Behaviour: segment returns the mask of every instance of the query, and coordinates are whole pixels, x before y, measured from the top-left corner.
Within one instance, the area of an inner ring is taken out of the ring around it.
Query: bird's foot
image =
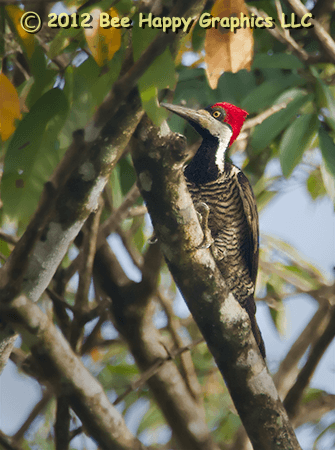
[[[211,234],[211,232],[208,226],[208,221],[210,209],[208,205],[204,202],[200,202],[196,204],[195,203],[195,207],[198,217],[203,233],[203,239],[201,243],[197,248],[198,249],[205,249],[209,248],[214,244],[214,240]]]

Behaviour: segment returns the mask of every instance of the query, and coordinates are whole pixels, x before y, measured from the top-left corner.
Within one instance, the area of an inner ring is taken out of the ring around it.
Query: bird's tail
[[[252,330],[254,336],[259,349],[262,356],[265,360],[266,355],[264,342],[262,337],[261,332],[258,326],[255,315],[256,311],[256,307],[255,302],[253,296],[250,296],[247,300],[243,305],[244,307],[248,313],[251,322]]]

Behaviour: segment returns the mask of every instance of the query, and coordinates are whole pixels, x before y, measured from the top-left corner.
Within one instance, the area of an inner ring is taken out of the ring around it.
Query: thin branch
[[[51,389],[47,389],[43,394],[41,399],[33,408],[30,413],[28,417],[20,428],[15,434],[12,438],[13,442],[19,443],[23,438],[26,432],[27,432],[31,425],[38,416],[43,413],[48,404],[53,397],[53,393]]]
[[[94,347],[96,346],[96,339],[100,331],[101,327],[106,320],[106,314],[102,314],[99,318],[98,322],[95,325],[92,331],[86,339],[83,344],[80,350],[81,355],[84,355]],[[108,304],[110,304],[110,301],[108,301]]]
[[[335,62],[335,43],[331,36],[330,36],[319,22],[315,19],[311,19],[310,23],[315,26],[311,29],[314,33],[323,48],[334,64]],[[296,14],[301,18],[306,14],[310,13],[310,12],[300,0],[285,0],[291,7]]]
[[[246,121],[243,126],[242,131],[242,132],[252,128],[257,125],[261,124],[263,122],[269,117],[281,110],[287,107],[287,105],[294,99],[290,98],[278,104],[276,104],[259,114],[253,118],[246,120]]]
[[[83,248],[82,252],[81,267],[79,270],[79,284],[75,299],[75,308],[85,311],[88,306],[88,295],[91,282],[95,254],[98,235],[100,218],[102,211],[102,204],[100,204],[97,210],[93,213],[90,216],[87,220],[84,227],[85,231]]]
[[[80,434],[84,431],[82,426],[79,426],[79,427],[71,431],[70,432],[70,441]]]
[[[181,366],[184,378],[185,378],[187,386],[190,392],[194,399],[198,402],[202,402],[202,392],[200,384],[199,384],[195,369],[190,353],[186,352],[187,353],[182,352],[180,355]],[[168,318],[168,328],[170,332],[175,345],[179,349],[184,348],[183,340],[177,331],[180,326],[179,319],[175,315],[170,301],[163,295],[158,291],[156,294]]]
[[[0,444],[3,450],[24,450],[23,447],[18,444],[14,442],[12,437],[8,436],[0,430]],[[25,445],[25,449],[29,448],[26,443]]]
[[[204,338],[201,338],[189,344],[174,350],[169,350],[169,354],[164,358],[159,358],[150,368],[143,372],[139,378],[135,381],[131,383],[129,387],[120,395],[117,397],[113,403],[113,405],[117,405],[130,393],[142,387],[149,379],[155,375],[164,363],[170,360],[174,359],[178,356],[183,354],[185,352],[189,351],[200,343],[204,342]]]
[[[142,270],[143,262],[143,257],[135,245],[134,242],[133,238],[135,234],[135,232],[134,228],[132,228],[128,231],[124,231],[121,227],[118,227],[117,232],[121,239],[123,245],[127,251],[134,265],[140,270]],[[141,225],[137,221],[136,226],[138,227]]]
[[[300,360],[305,353],[307,349],[311,344],[313,345],[321,335],[324,329],[325,325],[329,319],[329,311],[330,309],[329,304],[321,304],[315,314],[291,347],[286,356],[281,363],[277,372],[273,378],[282,399],[287,395],[287,393],[294,383],[299,372],[298,364]]]
[[[14,332],[12,326],[1,321],[0,332],[0,374],[5,366],[11,354],[16,340],[18,336],[18,334]]]
[[[324,332],[312,348],[307,360],[303,368],[300,372],[295,383],[288,393],[284,401],[284,405],[288,413],[289,417],[294,417],[299,409],[299,405],[305,389],[308,385],[315,370],[319,362],[327,348],[329,346],[335,335],[335,307],[333,307],[329,322]]]
[[[66,302],[66,300],[55,292],[49,288],[46,289],[46,293],[47,293],[54,304],[60,305],[64,307],[64,309],[69,309],[73,314],[75,310],[75,309],[73,306]]]
[[[62,282],[64,286],[66,286],[70,280],[75,274],[78,271],[81,264],[82,255],[79,251],[79,253],[71,262],[67,268],[63,269],[62,274]]]
[[[278,18],[281,18],[283,16],[283,12],[280,0],[275,0],[275,4],[277,12],[277,14]],[[287,41],[291,38],[289,30],[286,28],[282,29],[282,30]]]
[[[57,398],[56,417],[54,429],[55,435],[55,450],[68,450],[70,441],[71,440],[69,426],[70,428],[70,415],[68,399],[62,395]]]
[[[133,217],[145,215],[147,213],[147,209],[145,205],[140,205],[142,206],[135,206],[128,209],[128,217]]]
[[[0,239],[4,240],[4,241],[14,245],[16,245],[19,240],[19,238],[10,234],[3,232],[5,231],[0,230]]]
[[[300,404],[299,409],[296,415],[292,420],[296,429],[305,423],[310,422],[318,423],[322,418],[327,413],[335,410],[335,395],[328,394],[324,392],[320,393],[318,397],[309,401],[310,402]]]
[[[82,249],[82,256],[79,271],[79,283],[75,298],[75,311],[74,318],[72,322],[70,341],[73,348],[76,349],[83,334],[82,318],[84,314],[88,312],[89,306],[89,301],[88,296],[92,278],[94,260],[95,256],[99,229],[100,218],[102,211],[102,204],[101,200],[98,209],[90,215],[85,224],[84,242]]]
[[[276,39],[280,42],[289,46],[289,48],[292,48],[293,53],[304,63],[313,61],[316,62],[319,58],[308,54],[291,36],[286,33],[281,29],[277,27],[272,28],[266,28],[267,32],[268,32]],[[269,16],[265,12],[257,9],[256,7],[248,5],[248,10],[256,15],[265,19]]]
[[[100,226],[99,231],[98,246],[105,241],[105,240],[111,233],[115,232],[118,227],[124,219],[128,217],[129,213],[129,208],[133,205],[140,195],[140,191],[135,183],[125,196],[121,205],[112,213],[110,217],[103,222]]]

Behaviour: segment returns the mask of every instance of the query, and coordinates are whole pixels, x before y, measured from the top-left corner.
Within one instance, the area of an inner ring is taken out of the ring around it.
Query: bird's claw
[[[195,206],[195,207],[198,217],[203,233],[203,239],[201,243],[197,247],[197,249],[207,249],[211,247],[214,242],[214,240],[212,237],[211,232],[208,226],[208,220],[210,209],[208,205],[206,203],[202,202],[198,202]]]

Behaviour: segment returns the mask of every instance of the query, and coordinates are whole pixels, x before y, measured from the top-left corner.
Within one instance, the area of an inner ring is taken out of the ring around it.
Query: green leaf
[[[166,423],[163,415],[161,411],[155,404],[151,404],[149,409],[144,415],[138,429],[137,433],[139,434],[145,430],[149,429],[152,430]]]
[[[326,122],[335,132],[335,99],[333,94],[329,87],[318,78],[316,80],[316,97],[319,108],[326,108],[326,110],[323,114]]]
[[[333,177],[335,177],[335,145],[333,140],[323,127],[319,127],[319,144],[326,167]]]
[[[1,239],[0,240],[0,252],[3,257],[8,258],[11,253],[11,249],[9,248],[9,244],[5,241]]]
[[[314,276],[309,273],[305,270],[301,268],[294,265],[284,265],[280,264],[281,270],[282,275],[285,280],[303,290],[307,291],[320,288],[320,284],[314,277]]]
[[[262,176],[253,187],[254,195],[255,195],[259,212],[267,205],[278,192],[276,189],[269,190],[280,177],[281,176],[276,176],[270,177]]]
[[[254,113],[258,111],[268,107],[272,105],[277,96],[291,86],[297,86],[303,84],[304,80],[296,75],[292,74],[288,76],[283,75],[262,83],[262,84],[251,91],[244,99],[241,104],[242,108],[247,110],[250,113]]]
[[[120,180],[120,168],[118,164],[111,173],[110,179],[109,182],[111,187],[113,198],[113,206],[114,208],[118,208],[121,204],[123,199],[122,196],[122,192]]]
[[[289,125],[293,117],[298,113],[300,109],[305,103],[313,98],[313,94],[304,95],[301,91],[295,94],[295,98],[288,104],[286,108],[274,114],[268,118],[262,123],[256,127],[251,140],[251,146],[256,154],[260,153],[264,149]]]
[[[164,109],[159,107],[158,100],[158,90],[169,87],[172,91],[176,83],[176,78],[174,62],[169,49],[167,48],[164,53],[157,57],[139,80],[138,85],[143,107],[152,121],[159,126],[167,117],[167,113]],[[134,61],[138,60],[141,55],[154,39],[157,34],[157,29],[147,27],[143,29],[136,26],[133,29],[133,49]]]
[[[27,220],[36,207],[40,193],[44,183],[48,179],[61,156],[57,139],[60,130],[64,124],[68,111],[68,103],[63,91],[55,88],[46,93],[38,100],[20,123],[14,134],[6,153],[2,183],[2,198],[5,211],[9,216]]]
[[[131,162],[131,158],[129,154],[126,157],[121,159],[118,164],[120,172],[119,171],[121,189],[124,195],[127,193],[136,181],[136,174],[133,166]]]
[[[65,48],[76,39],[77,39],[79,43],[80,37],[79,35],[82,35],[82,29],[70,27],[66,29],[64,28],[58,31],[57,35],[53,39],[50,45],[49,50],[47,54],[48,58],[53,59],[64,51]]]
[[[217,101],[216,99],[223,99],[228,102],[241,106],[244,98],[252,91],[256,88],[256,80],[254,72],[245,70],[240,70],[239,72],[235,73],[226,72],[220,77],[218,82],[218,86],[215,92],[216,96],[217,97],[213,100]],[[209,104],[208,100],[206,103]]]
[[[34,81],[32,86],[27,96],[26,103],[30,110],[34,104],[40,97],[54,86],[57,73],[55,70],[51,70],[47,69],[47,70],[42,72],[41,76],[35,78],[31,78],[31,81]]]
[[[320,284],[325,283],[326,279],[323,273],[316,267],[312,264],[306,260],[306,258],[302,255],[292,246],[286,242],[273,236],[265,235],[263,233],[262,240],[264,245],[270,250],[276,254],[287,259],[287,258],[299,266],[308,274]],[[272,282],[273,286],[275,284]]]
[[[275,307],[271,307],[269,306],[270,315],[274,325],[279,334],[282,336],[285,334],[286,317],[286,313],[284,305],[281,299],[277,298],[276,297],[276,302]],[[269,283],[267,283],[267,288],[269,289],[268,287]]]
[[[263,190],[257,197],[257,207],[259,212],[261,212],[276,195],[277,195],[278,191],[273,191]]]
[[[327,192],[324,185],[320,168],[318,168],[313,171],[310,174],[307,180],[307,189],[310,194],[312,199],[315,200],[319,197],[321,197],[327,194]]]
[[[168,112],[165,109],[161,108],[158,102],[158,91],[157,87],[153,86],[149,87],[146,89],[141,89],[141,85],[139,81],[139,88],[142,105],[148,116],[158,127],[168,116]]]
[[[69,100],[71,106],[69,115],[63,131],[64,135],[64,141],[60,144],[66,148],[72,140],[72,134],[74,130],[84,127],[88,121],[93,115],[98,105],[100,105],[118,76],[120,71],[124,55],[124,47],[121,48],[107,64],[102,71],[92,57],[87,58],[79,67],[67,67],[65,75],[65,85],[64,90]]]
[[[53,87],[57,75],[57,71],[52,69],[47,69],[47,61],[45,55],[41,46],[35,46],[34,52],[29,60],[29,64],[31,72],[32,73],[34,82],[27,95],[26,104],[30,110],[33,105],[42,95]]]
[[[217,442],[232,442],[235,436],[237,431],[241,425],[241,421],[238,415],[228,411],[228,413],[224,415],[224,417],[220,420],[218,425],[217,422],[218,416],[216,416],[216,422],[217,428],[214,433]],[[223,412],[221,409],[219,418]],[[220,397],[217,394],[216,397]],[[222,404],[221,407],[222,409]]]
[[[198,21],[197,21],[193,29],[192,36],[192,48],[194,52],[199,52],[202,48],[203,50],[206,34],[206,30],[205,28],[200,26]]]
[[[307,404],[311,401],[316,400],[322,397],[325,393],[325,391],[319,389],[313,388],[308,388],[302,400],[302,404]]]
[[[107,365],[106,368],[110,373],[112,376],[117,375],[122,375],[125,377],[133,376],[138,374],[139,373],[138,369],[136,365],[131,365],[125,362],[123,362],[124,363],[110,365],[112,364]]]
[[[45,55],[41,46],[39,46],[41,45],[35,46],[34,52],[29,60],[29,64],[31,72],[35,79],[36,80],[40,80],[44,79],[45,74],[46,70],[46,60]]]
[[[333,423],[328,426],[320,433],[315,441],[313,446],[313,450],[317,450],[318,447],[317,446],[318,441],[327,433],[330,431],[334,436],[335,430],[335,423]]]
[[[317,118],[315,114],[304,114],[295,119],[293,123],[288,127],[283,136],[279,147],[280,155],[280,161],[284,177],[289,176],[300,161],[304,152],[309,146],[315,135],[317,128]]]
[[[201,105],[207,105],[215,102],[215,97],[218,99],[219,95],[215,96],[208,84],[204,70],[199,68],[193,69],[186,67],[181,67],[178,72],[178,82],[174,96],[174,103],[185,103],[187,106],[197,108]],[[174,114],[171,117],[170,123],[173,124],[173,130],[182,133],[185,127],[185,121]]]
[[[137,227],[136,232],[132,234],[133,238],[133,242],[136,246],[139,251],[142,252],[144,246],[147,242],[147,238],[145,234],[144,233],[144,225],[145,225],[143,217],[134,217],[133,222],[134,223],[136,227],[136,224],[139,223],[142,225],[138,226]]]
[[[334,209],[335,207],[335,178],[330,173],[323,162],[320,166],[323,183],[328,194],[334,204]]]
[[[259,69],[267,68],[284,69],[303,69],[304,67],[303,63],[293,54],[281,53],[275,53],[271,55],[266,54],[262,53],[255,54],[254,60],[252,65],[252,69],[258,68]]]
[[[129,15],[133,6],[133,1],[131,0],[122,0],[115,3],[114,2],[110,2],[110,6],[114,5],[118,12],[124,15]]]

